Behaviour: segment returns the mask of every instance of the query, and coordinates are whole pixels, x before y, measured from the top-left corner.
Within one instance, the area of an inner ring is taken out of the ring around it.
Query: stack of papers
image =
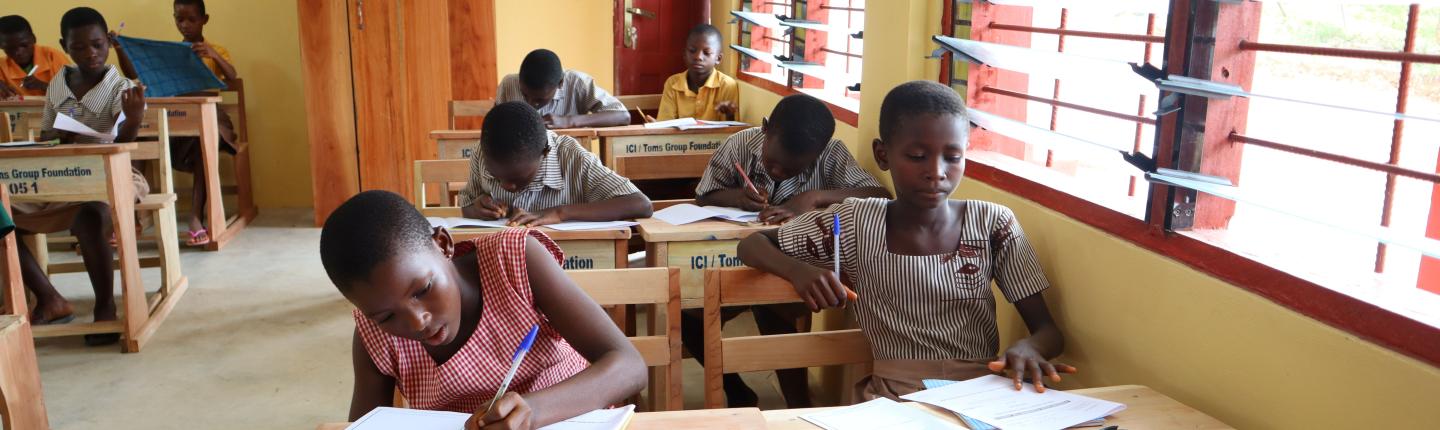
[[[712,206],[706,206],[702,207],[691,204],[679,204],[654,212],[652,217],[674,225],[683,225],[711,218],[716,218],[727,221],[743,223],[751,223],[758,222],[758,212],[750,212],[735,208]]]
[[[1035,391],[1032,385],[1026,384],[1023,391],[1016,391],[1012,379],[994,375],[946,384],[941,380],[934,388],[904,396],[902,399],[926,403],[940,407],[957,414],[974,429],[997,428],[1007,430],[1053,430],[1085,425],[1122,411],[1127,407],[1123,404],[1052,390],[1041,393]],[[925,381],[927,388],[932,386],[931,381]]]
[[[693,118],[680,118],[671,120],[653,122],[645,124],[645,128],[650,129],[673,128],[681,130],[722,128],[736,126],[748,126],[748,123],[733,121],[719,121],[697,120]]]
[[[462,430],[471,414],[442,411],[432,411],[383,407],[378,407],[348,426],[346,430]],[[596,410],[570,419],[541,428],[541,430],[620,430],[625,428],[634,413],[634,404],[619,408]]]
[[[506,228],[509,220],[483,220],[458,217],[426,217],[432,227],[444,227],[452,230],[466,228]],[[609,221],[607,222],[563,222],[544,226],[555,230],[566,231],[600,230],[629,227],[639,224],[632,221]]]
[[[878,398],[873,400],[848,407],[804,415],[800,418],[826,430],[852,430],[886,429],[909,430],[950,430],[960,428],[923,411],[885,398]]]

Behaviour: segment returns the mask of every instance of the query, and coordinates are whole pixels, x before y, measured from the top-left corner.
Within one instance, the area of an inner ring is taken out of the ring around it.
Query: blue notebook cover
[[[224,85],[192,50],[190,43],[153,40],[118,36],[120,44],[132,61],[140,80],[146,87],[146,97],[171,97],[208,90],[225,89]]]

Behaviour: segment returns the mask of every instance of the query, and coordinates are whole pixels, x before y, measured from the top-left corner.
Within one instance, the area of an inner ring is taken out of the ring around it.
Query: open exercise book
[[[1124,410],[1127,405],[1051,389],[1039,394],[1031,384],[1025,384],[1022,391],[1015,391],[1013,379],[995,375],[988,375],[965,381],[951,381],[929,380],[924,381],[928,389],[901,397],[905,400],[921,402],[937,406],[957,414],[973,430],[1001,429],[1006,430],[1050,430],[1101,425],[1106,417]]]
[[[722,128],[734,126],[748,126],[748,123],[736,121],[720,121],[698,120],[691,118],[681,118],[671,120],[651,122],[644,125],[646,129],[675,128],[681,130]]]
[[[472,414],[443,411],[433,411],[384,407],[379,407],[368,413],[346,428],[346,430],[462,430],[466,421]],[[635,405],[628,405],[624,407],[609,409],[599,409],[561,422],[542,427],[541,430],[623,430],[634,415]]]
[[[654,212],[652,217],[674,225],[682,225],[692,223],[711,218],[715,218],[727,221],[742,223],[753,223],[759,221],[758,212],[751,212],[729,207],[707,206],[702,207],[691,204],[679,204]]]
[[[426,217],[432,227],[444,227],[451,230],[465,228],[506,228],[508,220],[482,220],[457,217]],[[564,222],[544,226],[555,230],[568,231],[613,229],[637,225],[637,222],[629,221],[587,222]]]

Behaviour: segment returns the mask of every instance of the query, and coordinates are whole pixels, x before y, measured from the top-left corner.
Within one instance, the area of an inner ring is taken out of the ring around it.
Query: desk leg
[[[218,251],[224,242],[229,240],[226,230],[226,224],[219,172],[219,135],[217,115],[215,104],[205,104],[200,108],[201,118],[201,151],[204,172],[195,172],[195,174],[202,174],[207,196],[205,206],[205,221],[211,240],[210,244],[206,246],[207,250]]]
[[[0,112],[0,141],[7,142],[14,141],[12,130],[12,123],[10,117],[11,114],[7,112]]]
[[[129,153],[123,153],[106,157],[107,182],[108,194],[112,211],[113,232],[117,239],[119,271],[122,293],[122,332],[124,343],[122,348],[123,352],[138,352],[144,340],[139,337],[139,333],[148,321],[149,309],[145,295],[145,290],[140,278],[140,270],[136,248],[135,215],[134,209],[135,203],[134,191],[131,184],[131,166]]]
[[[0,411],[5,411],[4,416],[0,416],[0,425],[8,429],[48,429],[49,427],[30,325],[23,316],[14,327],[0,328]]]
[[[26,316],[28,312],[26,303],[27,299],[23,284],[18,257],[17,233],[13,232],[0,241],[0,258],[4,258],[4,265],[0,269],[3,274],[0,296],[0,306],[0,315],[11,314],[15,315]],[[5,210],[9,212],[10,204],[9,194],[6,190],[0,189],[0,202]]]

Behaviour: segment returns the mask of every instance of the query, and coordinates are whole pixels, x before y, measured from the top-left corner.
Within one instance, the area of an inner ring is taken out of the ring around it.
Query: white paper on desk
[[[870,401],[843,408],[803,415],[799,417],[826,430],[862,430],[875,429],[916,430],[941,430],[962,429],[962,427],[941,420],[923,411],[886,398],[879,398]]]
[[[903,396],[902,399],[928,403],[1006,430],[1052,430],[1066,428],[1111,415],[1126,409],[1124,404],[1097,399],[1055,390],[1037,393],[1032,385],[1026,384],[1023,391],[1015,391],[1012,379],[994,375],[981,377]]]
[[[507,227],[507,220],[486,220],[472,219],[460,217],[450,217],[446,218],[438,217],[426,217],[432,227],[444,227],[448,229],[471,228],[503,228]]]
[[[63,113],[57,113],[54,128],[58,130],[67,131],[85,136],[103,140],[108,142],[114,140],[118,133],[118,127],[124,122],[126,117],[122,111],[118,117],[108,135],[94,130],[88,126]]]
[[[669,120],[651,122],[644,125],[645,128],[649,129],[672,128],[684,126],[691,126],[696,125],[699,123],[695,118],[681,118]]]
[[[566,231],[597,230],[614,229],[638,225],[638,223],[631,221],[586,222],[580,222],[564,222],[544,226],[555,230]]]
[[[716,218],[736,222],[758,222],[758,212],[751,212],[733,208],[713,206],[702,207],[691,204],[679,204],[654,212],[652,217],[674,225],[683,225],[711,218]]]
[[[16,141],[14,142],[8,142],[0,143],[0,148],[22,147],[35,146],[41,145],[41,143],[33,141]]]
[[[346,428],[346,430],[462,430],[466,421],[472,414],[443,411],[433,411],[384,407],[378,407],[366,414]]]
[[[628,405],[624,407],[608,409],[598,409],[567,420],[543,427],[539,430],[623,430],[634,414],[635,405]]]

